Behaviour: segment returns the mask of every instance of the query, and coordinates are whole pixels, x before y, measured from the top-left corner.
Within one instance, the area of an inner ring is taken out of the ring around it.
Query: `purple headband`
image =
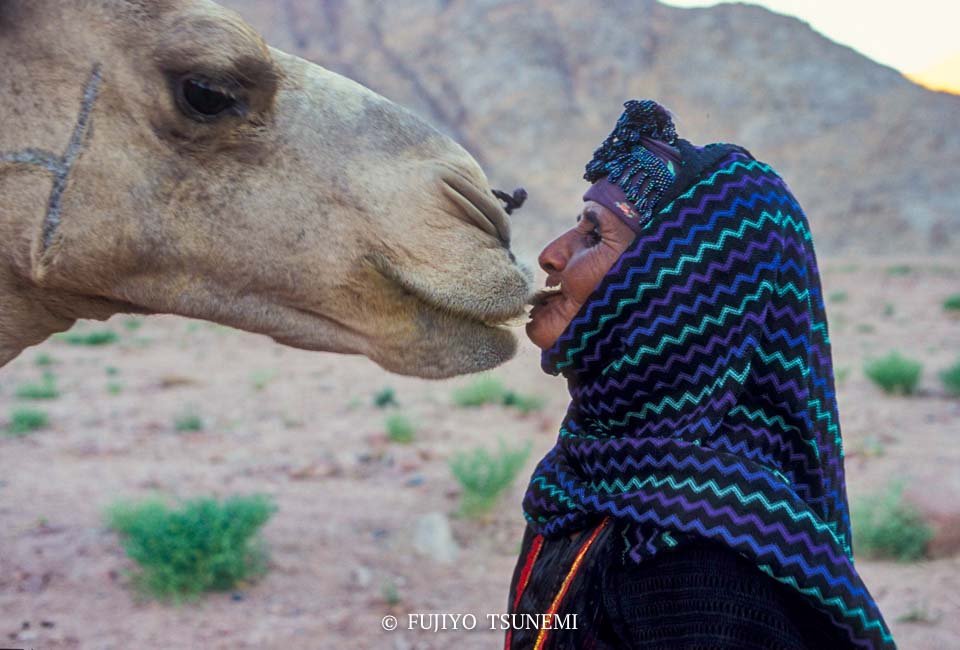
[[[602,178],[591,185],[583,195],[583,201],[593,201],[605,207],[615,214],[636,233],[640,232],[642,225],[640,215],[628,200],[624,191],[618,186],[610,182],[606,178]]]

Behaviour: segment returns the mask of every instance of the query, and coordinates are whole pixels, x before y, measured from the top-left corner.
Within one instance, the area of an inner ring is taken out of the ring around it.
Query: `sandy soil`
[[[469,380],[430,382],[389,375],[366,360],[285,349],[265,338],[174,317],[149,318],[133,331],[120,316],[105,325],[120,334],[120,342],[104,347],[79,347],[54,339],[28,351],[0,372],[0,426],[5,426],[18,384],[39,379],[38,353],[52,356],[61,398],[36,404],[50,413],[51,428],[20,438],[0,437],[0,646],[38,648],[254,648],[489,649],[502,644],[502,633],[483,630],[435,633],[381,630],[381,617],[415,612],[471,613],[478,617],[502,612],[523,525],[519,507],[525,480],[538,458],[552,445],[566,401],[563,381],[540,373],[537,352],[527,344],[515,361],[496,371],[509,387],[549,398],[544,413],[525,417],[498,406],[469,411],[452,407],[451,391]],[[960,321],[941,310],[943,298],[960,290],[960,266],[915,260],[907,273],[890,274],[885,263],[825,263],[834,353],[840,375],[841,420],[847,451],[848,490],[851,499],[878,488],[894,475],[913,480],[912,495],[946,518],[960,509],[960,400],[946,398],[936,374],[960,355]],[[103,520],[103,509],[115,501],[158,494],[182,497],[256,492],[272,495],[280,509],[263,531],[272,551],[271,571],[258,583],[181,607],[136,600],[123,572],[130,564]],[[960,554],[914,564],[858,560],[858,566],[904,650],[960,648]],[[456,450],[495,445],[499,437],[511,444],[534,443],[527,469],[486,521],[451,520],[460,558],[450,565],[417,555],[409,532],[416,518],[432,512],[453,513],[459,492],[446,462]],[[921,395],[910,398],[883,396],[862,374],[863,360],[893,348],[926,363]],[[412,445],[388,444],[383,430],[384,412],[371,406],[372,393],[388,385],[395,389],[402,410],[420,426]],[[173,420],[190,409],[204,418],[204,431],[176,433]],[[395,588],[400,604],[389,606],[383,594]],[[103,328],[101,323],[80,323],[79,331]]]

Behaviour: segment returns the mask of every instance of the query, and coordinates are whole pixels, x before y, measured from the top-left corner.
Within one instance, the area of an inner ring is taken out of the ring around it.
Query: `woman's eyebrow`
[[[592,223],[595,227],[599,228],[600,226],[599,219],[597,213],[593,210],[588,210],[580,214],[578,214],[576,219],[578,223],[580,222],[582,217],[585,218]]]

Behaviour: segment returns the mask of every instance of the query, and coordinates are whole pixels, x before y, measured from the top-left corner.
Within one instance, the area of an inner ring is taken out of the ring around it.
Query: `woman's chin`
[[[532,343],[542,350],[549,349],[554,343],[559,335],[559,333],[553,334],[547,331],[543,317],[535,316],[526,324],[525,329],[527,336]]]

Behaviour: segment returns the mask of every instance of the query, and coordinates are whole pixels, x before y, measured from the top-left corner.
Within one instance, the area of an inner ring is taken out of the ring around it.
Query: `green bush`
[[[386,387],[375,393],[373,399],[374,405],[378,408],[384,409],[389,406],[397,406],[398,404],[395,392],[392,387]]]
[[[956,293],[946,298],[943,304],[943,308],[948,311],[960,311],[960,293]]]
[[[849,296],[846,291],[841,290],[833,292],[828,295],[828,301],[835,303],[843,303],[847,301]]]
[[[865,366],[865,374],[886,393],[895,393],[899,392],[907,395],[915,393],[922,371],[923,366],[920,362],[903,357],[899,352],[893,352],[885,357],[868,362]]]
[[[19,385],[15,392],[16,397],[22,399],[32,399],[36,400],[43,399],[55,399],[59,397],[60,393],[56,386],[56,381],[54,375],[49,372],[45,372],[41,381],[36,383],[27,383]]]
[[[476,379],[471,383],[453,392],[453,400],[457,407],[477,407],[488,404],[499,404],[517,409],[524,414],[541,410],[547,401],[540,395],[525,395],[511,390],[507,390],[499,378],[491,375],[484,375]]]
[[[54,358],[50,355],[46,353],[40,353],[36,355],[34,361],[35,365],[39,367],[48,367],[54,364],[55,362]]]
[[[870,558],[886,558],[901,561],[911,561],[923,558],[926,554],[926,547],[933,535],[933,531],[916,508],[905,501],[902,496],[904,486],[901,480],[890,485],[884,493],[863,498],[853,503],[851,509],[851,521],[853,529],[853,538],[856,552]]]
[[[204,423],[202,417],[197,413],[191,410],[188,410],[174,417],[174,427],[177,432],[198,432],[204,430]]]
[[[50,422],[46,412],[31,408],[21,407],[11,410],[10,421],[7,431],[8,435],[19,436],[25,435],[28,433],[46,428]]]
[[[888,275],[895,276],[902,276],[910,274],[913,270],[911,266],[907,265],[894,265],[886,268],[886,270]]]
[[[276,509],[271,500],[262,494],[246,497],[233,497],[221,502],[211,498],[192,499],[175,510],[156,500],[116,504],[107,511],[107,524],[120,535],[122,545],[128,556],[138,564],[139,569],[134,575],[134,582],[142,592],[160,599],[195,599],[201,592],[228,590],[240,583],[263,574],[266,569],[266,550],[257,534]]]
[[[94,346],[99,346],[111,344],[115,342],[119,339],[118,335],[113,331],[108,329],[102,329],[84,333],[80,332],[68,332],[58,336],[60,339],[71,345]]]
[[[939,613],[931,612],[926,602],[917,602],[910,605],[908,609],[894,619],[898,622],[932,624],[937,623],[941,617]]]
[[[403,443],[408,443],[413,441],[415,432],[415,427],[409,418],[401,414],[393,414],[386,419],[385,426],[389,439],[394,442]]]
[[[266,369],[253,371],[250,377],[254,390],[259,392],[264,390],[273,379],[275,379],[278,373],[273,369]]]
[[[960,360],[959,360],[948,368],[940,373],[941,380],[945,388],[951,395],[960,396]]]
[[[468,453],[458,452],[450,462],[451,471],[463,489],[459,513],[464,516],[472,517],[481,515],[492,509],[500,496],[512,483],[528,457],[531,447],[531,443],[520,449],[508,450],[501,439],[498,451],[492,454],[483,448],[477,448]]]
[[[507,391],[503,397],[502,403],[506,406],[514,408],[518,410],[525,415],[533,412],[542,410],[546,403],[546,399],[539,395],[525,395],[511,391]]]
[[[391,580],[387,580],[382,583],[381,588],[381,594],[386,604],[390,607],[394,607],[398,605],[402,602],[402,597],[396,583]]]
[[[485,375],[475,379],[469,384],[454,391],[453,400],[457,407],[476,407],[493,403],[501,403],[506,393],[504,385],[497,377],[490,375]]]

